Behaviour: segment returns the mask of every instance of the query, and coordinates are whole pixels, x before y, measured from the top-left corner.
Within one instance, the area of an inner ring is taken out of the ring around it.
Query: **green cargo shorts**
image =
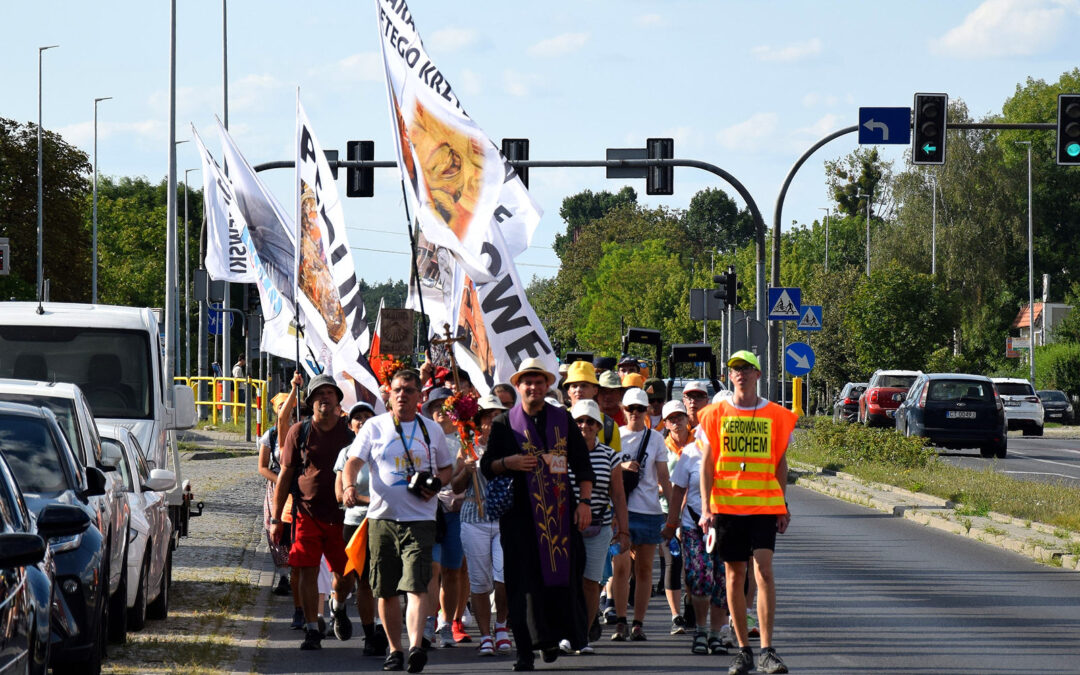
[[[376,598],[391,598],[402,592],[411,593],[426,593],[432,576],[432,551],[435,541],[436,525],[435,521],[396,522],[391,520],[369,519],[369,570],[370,584]]]

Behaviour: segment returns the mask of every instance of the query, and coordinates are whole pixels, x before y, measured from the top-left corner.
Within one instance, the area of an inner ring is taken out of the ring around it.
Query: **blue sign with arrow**
[[[804,375],[811,370],[815,362],[815,355],[813,350],[808,344],[800,342],[788,344],[785,350],[784,357],[785,370],[789,375],[798,376]]]
[[[911,107],[859,107],[858,140],[859,145],[876,144],[892,144],[905,145],[910,143],[911,133]]]
[[[234,317],[232,313],[228,313],[221,311],[222,307],[222,303],[211,303],[207,314],[208,322],[207,326],[208,334],[213,335],[221,335],[223,332],[223,323],[227,320],[229,329],[233,327]]]

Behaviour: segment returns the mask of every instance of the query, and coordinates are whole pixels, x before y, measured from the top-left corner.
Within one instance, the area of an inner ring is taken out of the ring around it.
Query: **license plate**
[[[946,418],[957,419],[972,419],[976,418],[976,411],[962,411],[952,410],[950,411],[946,411]]]
[[[887,410],[886,413],[889,418],[894,418],[895,416],[895,410]]]
[[[1017,407],[1020,405],[1019,402],[1007,400],[1003,401],[1005,407]]]

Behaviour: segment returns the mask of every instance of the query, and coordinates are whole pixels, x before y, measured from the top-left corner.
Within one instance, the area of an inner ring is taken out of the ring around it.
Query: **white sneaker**
[[[467,627],[475,625],[475,621],[473,617],[467,607],[461,619],[463,625]]]
[[[729,625],[723,625],[719,632],[721,641],[725,647],[732,647],[736,646],[736,642],[734,638],[733,631]]]
[[[594,649],[589,643],[585,643],[587,644],[581,648],[578,653],[582,655],[592,655],[596,653]]]
[[[560,641],[559,646],[560,650],[565,654],[572,654],[573,650],[571,644],[568,640],[565,639]]]

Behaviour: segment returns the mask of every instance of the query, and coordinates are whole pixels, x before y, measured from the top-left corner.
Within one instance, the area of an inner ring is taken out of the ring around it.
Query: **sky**
[[[973,117],[995,113],[1028,77],[1052,82],[1080,64],[1080,53],[1067,47],[1080,30],[1080,0],[746,1],[550,0],[543,2],[412,0],[409,5],[429,55],[452,84],[466,111],[497,145],[503,137],[529,137],[532,160],[603,160],[607,148],[644,147],[646,137],[674,137],[675,158],[708,161],[728,171],[748,188],[770,228],[777,194],[794,161],[823,136],[858,122],[858,107],[911,106],[915,92],[943,92],[966,102]],[[169,2],[140,0],[1,2],[7,31],[0,47],[0,117],[37,123],[38,47],[60,45],[43,53],[42,124],[92,156],[94,98],[112,96],[98,106],[98,164],[101,175],[164,178],[168,170]],[[294,159],[296,89],[322,146],[344,151],[348,140],[375,140],[376,159],[392,161],[391,126],[378,41],[375,0],[227,0],[228,119],[230,131],[250,163]],[[223,115],[222,0],[177,0],[177,140],[188,139],[192,123],[220,162],[214,117]],[[711,174],[689,168],[674,169],[674,196],[647,196],[643,180],[608,181],[602,169],[531,169],[530,191],[545,213],[530,248],[516,259],[522,279],[555,275],[559,262],[550,245],[565,227],[557,212],[564,197],[587,189],[616,191],[629,183],[646,205],[686,208],[697,190],[719,186],[742,203],[735,191]],[[397,169],[377,170],[374,199],[344,199],[346,220],[358,274],[369,282],[408,278],[407,224]],[[858,148],[854,133],[822,147],[799,171],[786,196],[783,226],[820,219],[829,203],[823,165]],[[295,204],[291,169],[264,172],[265,181],[287,209]],[[201,165],[193,142],[177,146],[177,178]],[[904,146],[880,146],[884,157],[903,169]],[[201,187],[200,170],[188,173],[192,187]]]

